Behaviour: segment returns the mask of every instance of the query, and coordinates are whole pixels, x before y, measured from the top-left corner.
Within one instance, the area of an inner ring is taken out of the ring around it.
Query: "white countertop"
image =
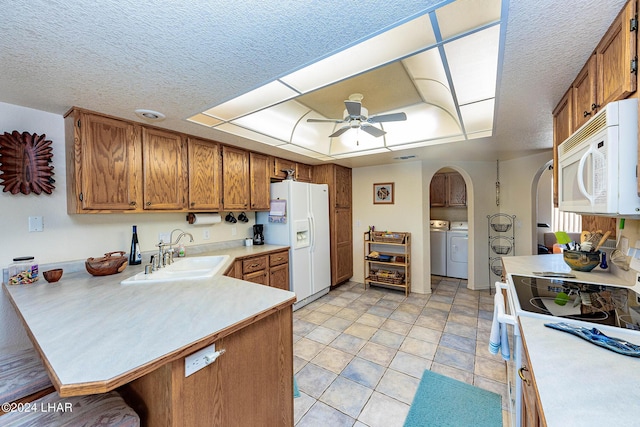
[[[634,412],[640,403],[640,358],[625,356],[597,346],[571,334],[545,327],[543,323],[553,323],[561,321],[586,327],[600,327],[596,325],[575,320],[538,317],[520,315],[518,319],[531,363],[531,368],[537,387],[545,419],[548,426],[585,426],[638,425],[638,415]],[[531,275],[535,272],[546,271],[573,273],[577,278],[566,280],[629,287],[635,285],[598,268],[588,273],[570,270],[559,254],[504,257],[503,262],[508,275]],[[609,330],[601,329],[606,335],[627,340],[632,343],[640,345],[640,332],[623,330],[619,328]]]
[[[235,258],[287,248],[283,246],[265,245],[248,247],[241,246],[205,254],[210,255],[228,254],[231,258],[215,277],[206,280],[144,285],[120,285],[120,281],[143,270],[144,266],[129,266],[120,274],[95,278],[86,272],[65,273],[59,282],[50,284],[43,279],[32,285],[17,285],[4,287],[23,319],[35,345],[39,347],[59,382],[61,392],[67,390],[68,394],[80,394],[75,386],[85,383],[106,383],[107,387],[124,374],[131,380],[136,378],[136,371],[180,356],[186,349],[190,353],[199,349],[198,343],[206,338],[210,338],[241,322],[246,322],[261,313],[291,304],[295,301],[295,293],[227,277],[221,275]]]
[[[527,317],[519,317],[521,332],[525,341],[547,426],[598,426],[629,426],[638,424],[637,408],[640,404],[640,359],[619,354],[597,346],[565,332],[554,330],[544,326],[549,320]],[[640,334],[620,329],[614,333],[604,332],[609,336],[625,339],[640,346]],[[580,322],[570,321],[569,323],[581,324]]]

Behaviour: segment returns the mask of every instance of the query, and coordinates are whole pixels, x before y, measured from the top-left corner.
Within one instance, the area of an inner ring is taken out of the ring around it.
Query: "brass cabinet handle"
[[[128,204],[131,206],[136,206],[136,202],[134,201],[132,201]]]
[[[261,264],[254,264],[250,265],[250,268],[254,268],[259,266]]]
[[[523,372],[526,371],[528,372],[528,369],[525,365],[518,370],[518,374],[522,381],[528,386],[532,385],[531,384],[531,382],[527,377],[526,379]]]
[[[147,206],[151,206],[151,202],[147,202],[146,205]]]
[[[583,113],[583,117],[587,117],[587,116],[591,115],[591,112],[585,111]]]
[[[594,102],[591,106],[592,111],[596,109],[600,108],[600,105],[595,103]]]

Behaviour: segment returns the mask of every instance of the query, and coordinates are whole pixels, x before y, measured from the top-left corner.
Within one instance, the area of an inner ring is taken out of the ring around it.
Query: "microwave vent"
[[[560,155],[566,154],[583,141],[590,138],[591,136],[596,134],[607,127],[607,109],[605,108],[599,113],[586,123],[582,127],[563,142],[559,147]]]

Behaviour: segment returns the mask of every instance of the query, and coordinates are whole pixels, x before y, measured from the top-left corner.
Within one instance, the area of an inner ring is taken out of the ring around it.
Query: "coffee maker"
[[[264,243],[264,236],[263,231],[264,225],[262,224],[257,224],[253,225],[253,244],[256,245],[263,245]]]

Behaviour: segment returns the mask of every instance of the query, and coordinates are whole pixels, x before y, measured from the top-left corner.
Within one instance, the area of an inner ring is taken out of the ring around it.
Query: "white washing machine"
[[[447,230],[447,249],[446,276],[449,277],[468,279],[468,222],[464,221],[450,222],[449,232]]]
[[[449,221],[441,220],[430,220],[430,224],[431,270],[431,275],[446,276],[447,274],[447,253],[446,249],[447,245],[447,232],[449,229]]]

